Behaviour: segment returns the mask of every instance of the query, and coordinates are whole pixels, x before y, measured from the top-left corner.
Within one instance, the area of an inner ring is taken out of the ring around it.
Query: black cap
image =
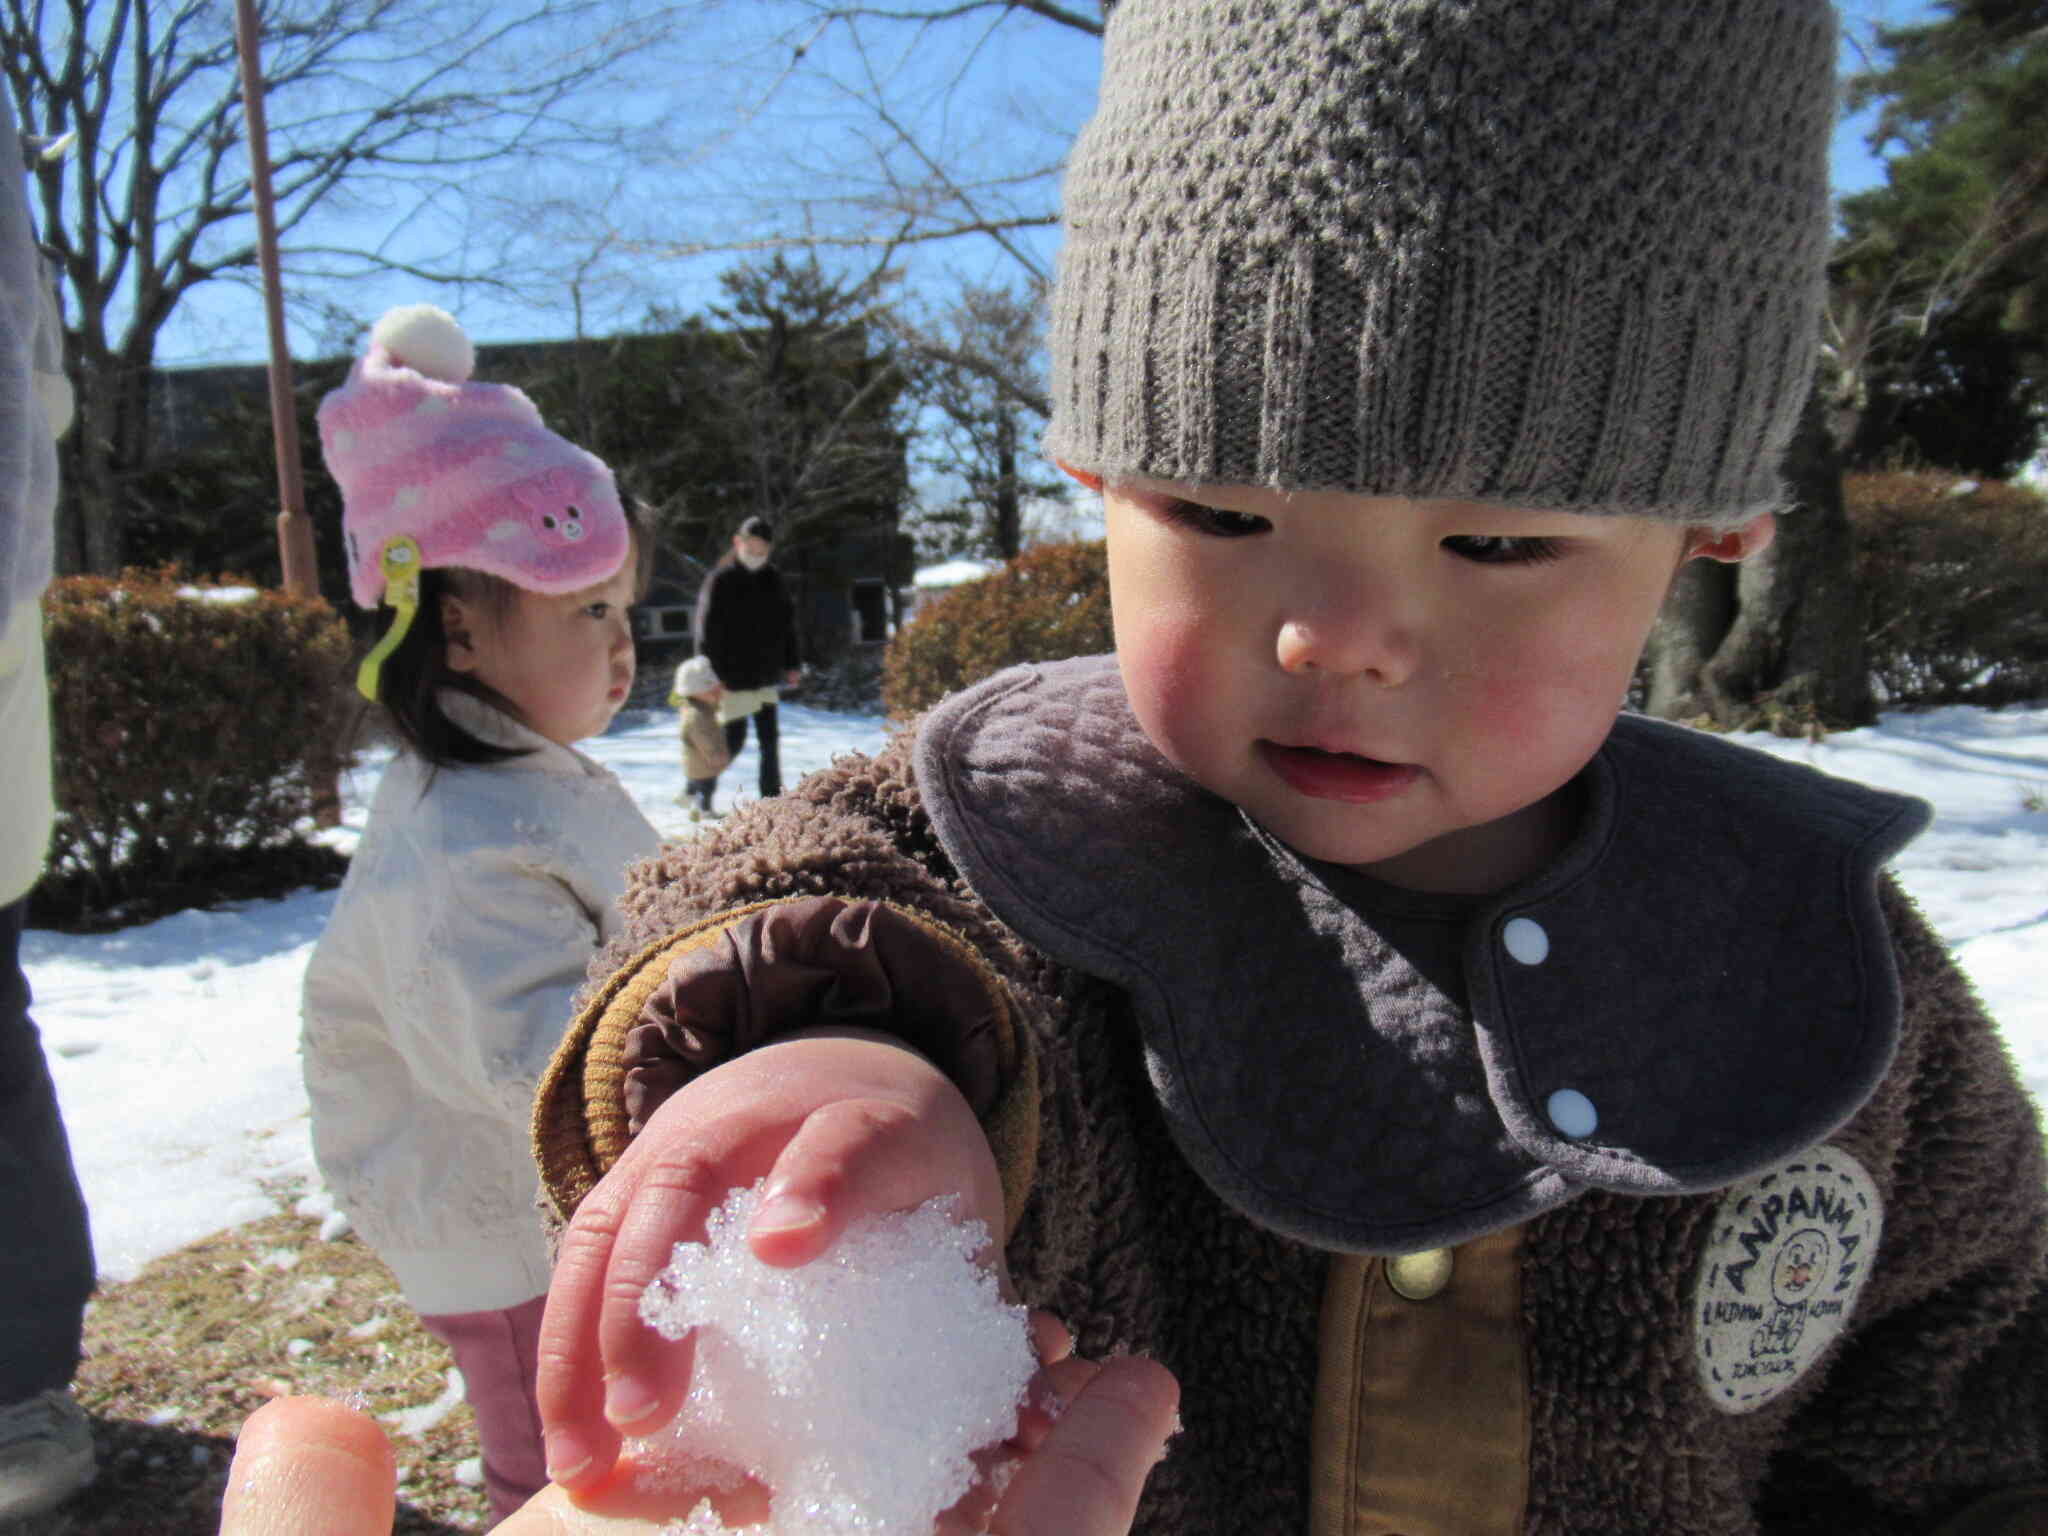
[[[758,538],[771,544],[775,541],[772,526],[766,518],[759,515],[753,515],[745,519],[736,530],[737,536]]]

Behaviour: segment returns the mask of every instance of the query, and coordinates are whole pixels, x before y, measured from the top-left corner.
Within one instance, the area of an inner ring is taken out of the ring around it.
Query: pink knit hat
[[[317,414],[326,464],[344,493],[343,525],[353,598],[367,609],[386,599],[387,574],[397,566],[468,568],[496,575],[524,589],[551,594],[572,592],[607,579],[626,561],[631,540],[611,472],[600,459],[548,430],[529,397],[511,386],[467,382],[475,362],[471,342],[451,315],[428,304],[394,308],[381,317],[347,382],[324,398]]]

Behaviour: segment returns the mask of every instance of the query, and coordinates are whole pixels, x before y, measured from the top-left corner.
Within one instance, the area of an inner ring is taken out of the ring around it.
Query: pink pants
[[[476,1418],[492,1524],[502,1521],[540,1490],[546,1482],[544,1445],[536,1389],[539,1334],[545,1301],[544,1295],[508,1309],[421,1317],[422,1324],[448,1347],[464,1380],[466,1398]]]

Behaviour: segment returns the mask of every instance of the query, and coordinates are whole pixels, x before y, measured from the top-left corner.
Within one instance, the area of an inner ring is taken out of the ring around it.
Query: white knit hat
[[[678,696],[687,697],[706,692],[720,683],[709,659],[702,655],[693,655],[678,667],[675,677],[674,691]]]

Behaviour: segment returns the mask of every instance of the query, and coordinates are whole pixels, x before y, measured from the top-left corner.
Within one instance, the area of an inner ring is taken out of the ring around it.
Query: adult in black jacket
[[[746,739],[748,718],[755,719],[760,760],[759,787],[763,799],[780,794],[778,699],[780,686],[796,687],[800,679],[800,656],[793,606],[779,571],[770,563],[774,532],[765,518],[752,515],[732,535],[732,546],[708,575],[699,592],[693,627],[698,652],[708,658],[727,694],[721,708],[729,748],[736,757]]]

